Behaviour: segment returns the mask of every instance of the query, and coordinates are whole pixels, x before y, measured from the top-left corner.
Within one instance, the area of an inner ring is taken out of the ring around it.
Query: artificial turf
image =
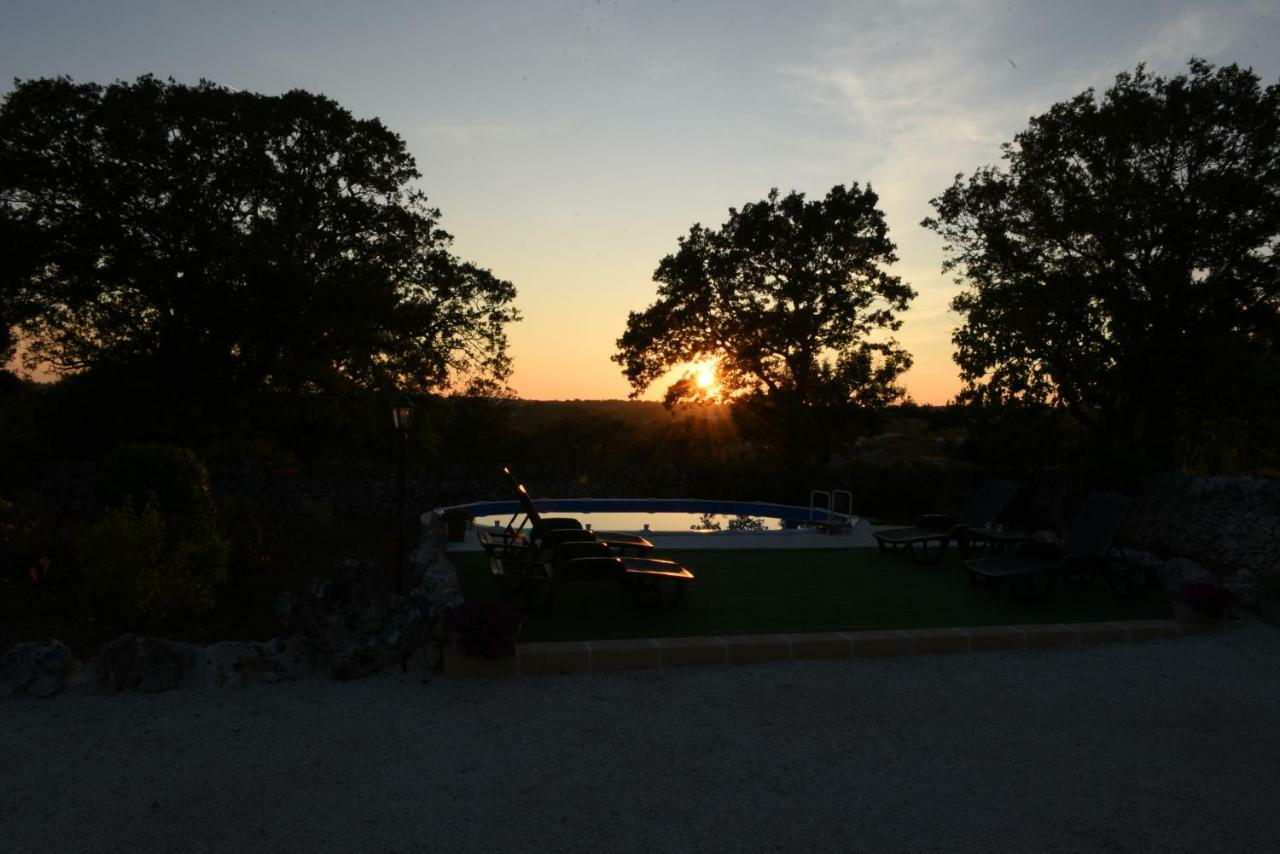
[[[1166,596],[1149,591],[1135,601],[1118,601],[1102,581],[1079,586],[1060,583],[1048,598],[1028,601],[998,590],[972,587],[957,555],[949,555],[938,565],[913,565],[903,553],[883,555],[872,549],[821,550],[723,551],[700,550],[664,552],[661,557],[678,560],[697,576],[678,605],[664,609],[622,590],[615,581],[579,582],[563,585],[550,609],[529,608],[520,641],[548,641],[883,628],[908,628],[1098,621],[1170,617]],[[498,596],[484,553],[459,551],[448,556],[458,570],[464,593],[469,599],[488,600]]]

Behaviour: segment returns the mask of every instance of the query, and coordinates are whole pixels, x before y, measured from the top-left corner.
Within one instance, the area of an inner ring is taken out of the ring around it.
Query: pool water
[[[741,517],[733,514],[705,514],[686,512],[569,512],[549,511],[546,515],[558,518],[574,518],[590,529],[601,531],[630,532],[647,532],[713,533],[717,530],[726,531],[731,530],[730,524]],[[487,516],[475,518],[473,526],[480,530],[496,527],[504,529],[511,517],[509,513],[499,516]],[[762,526],[754,530],[782,531],[784,524],[783,519],[745,515]],[[705,527],[707,522],[712,523],[710,531]]]
[[[830,514],[824,509],[764,502],[693,499],[570,499],[535,499],[538,512],[545,517],[570,517],[601,532],[636,533],[651,537],[660,548],[699,549],[746,549],[857,548],[876,547],[868,525],[853,515]],[[477,501],[455,507],[473,515],[472,531],[459,543],[451,544],[450,550],[479,550],[481,546],[474,532],[503,530],[515,515],[517,523],[528,524],[523,512],[517,513],[519,502],[511,500]],[[744,516],[759,521],[763,527],[749,531],[730,529],[730,523]],[[703,526],[705,515],[713,525],[719,524],[720,530],[706,530]],[[442,508],[431,513],[445,513],[448,509]]]

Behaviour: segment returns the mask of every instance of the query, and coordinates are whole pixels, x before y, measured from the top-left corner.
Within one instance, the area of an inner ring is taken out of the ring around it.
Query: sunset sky
[[[200,78],[268,94],[297,87],[329,95],[360,116],[377,116],[405,139],[461,256],[515,283],[525,320],[511,329],[515,390],[525,398],[623,398],[629,390],[611,356],[629,310],[644,308],[655,296],[651,272],[694,222],[719,226],[729,207],[761,199],[771,187],[821,195],[836,183],[870,182],[878,193],[902,261],[893,270],[920,291],[898,337],[916,359],[906,384],[919,402],[943,402],[959,388],[949,337],[957,320],[946,307],[957,286],[940,272],[941,243],[917,224],[955,173],[999,160],[999,146],[1046,108],[1143,61],[1160,74],[1177,73],[1190,55],[1253,66],[1268,83],[1280,76],[1280,4],[1248,2],[945,2],[522,2],[502,3],[80,2],[0,0],[0,80],[58,75],[104,83],[149,72],[191,83]]]

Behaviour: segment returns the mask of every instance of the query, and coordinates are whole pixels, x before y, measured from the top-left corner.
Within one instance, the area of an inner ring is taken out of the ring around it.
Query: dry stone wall
[[[1246,572],[1256,575],[1274,575],[1280,573],[1280,480],[1257,477],[1208,477],[1169,475],[1154,479],[1146,485],[1129,520],[1127,538],[1131,543],[1161,556],[1190,558],[1219,574]]]

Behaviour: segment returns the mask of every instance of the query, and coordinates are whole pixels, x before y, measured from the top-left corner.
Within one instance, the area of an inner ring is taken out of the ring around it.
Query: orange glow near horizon
[[[678,379],[683,378],[691,378],[695,389],[704,399],[716,402],[722,402],[718,371],[719,357],[709,357],[694,360],[679,366],[670,373]],[[659,391],[664,391],[668,383],[664,383]]]

